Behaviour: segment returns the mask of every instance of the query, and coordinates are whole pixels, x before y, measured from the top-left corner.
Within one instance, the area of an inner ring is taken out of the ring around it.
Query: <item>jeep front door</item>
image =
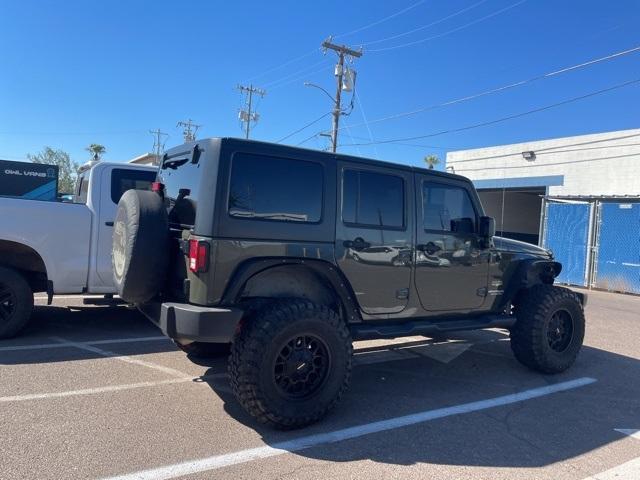
[[[350,283],[360,307],[364,313],[372,315],[398,313],[404,309],[408,301],[411,273],[413,214],[413,203],[408,200],[413,197],[412,173],[403,171],[367,166],[358,163],[338,162],[338,206],[339,210],[336,222],[336,236],[335,251],[338,264]]]
[[[486,297],[489,267],[489,251],[477,234],[479,214],[479,204],[468,183],[463,181],[423,175],[416,175],[416,184],[418,216],[415,269],[415,282],[422,307],[429,311],[469,311],[482,309]]]

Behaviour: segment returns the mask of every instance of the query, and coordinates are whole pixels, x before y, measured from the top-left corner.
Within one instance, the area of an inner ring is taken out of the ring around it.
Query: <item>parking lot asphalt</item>
[[[228,384],[225,359],[193,362],[134,310],[123,307],[85,306],[80,296],[58,297],[50,307],[39,297],[32,324],[20,338],[0,341],[0,479],[179,478],[296,479],[331,478],[546,479],[640,479],[640,297],[589,291],[586,343],[575,366],[561,375],[547,376],[527,370],[513,358],[505,330],[462,332],[445,339],[416,337],[383,341],[355,342],[355,364],[351,387],[335,411],[320,423],[298,431],[280,432],[256,424],[235,402]]]

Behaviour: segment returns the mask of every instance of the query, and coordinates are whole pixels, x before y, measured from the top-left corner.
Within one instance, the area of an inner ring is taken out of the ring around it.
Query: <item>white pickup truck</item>
[[[113,294],[115,290],[112,277],[111,250],[113,223],[118,201],[125,191],[131,189],[149,189],[155,178],[157,167],[109,162],[90,162],[80,172],[72,204],[68,202],[45,201],[0,197],[0,338],[6,338],[16,335],[27,323],[33,310],[33,292],[47,292],[50,302],[54,294],[90,293]]]

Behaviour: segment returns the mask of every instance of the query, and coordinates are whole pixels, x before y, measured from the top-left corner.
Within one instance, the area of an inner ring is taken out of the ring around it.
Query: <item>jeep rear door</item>
[[[481,309],[485,300],[487,287],[489,267],[489,250],[483,247],[477,234],[480,206],[470,184],[466,181],[434,175],[416,174],[417,236],[415,266],[415,282],[422,307],[429,311],[468,311]]]
[[[413,214],[413,196],[412,173],[407,171],[342,161],[338,165],[338,215],[336,219],[336,233],[335,254],[339,266],[350,282],[362,311],[371,315],[398,313],[407,306],[411,277]]]

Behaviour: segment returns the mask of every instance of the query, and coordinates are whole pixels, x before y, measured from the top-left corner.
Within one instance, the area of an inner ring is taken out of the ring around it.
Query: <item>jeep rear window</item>
[[[180,228],[189,228],[195,226],[195,220],[197,204],[196,199],[198,194],[201,172],[200,168],[201,162],[192,163],[193,151],[187,151],[180,154],[175,154],[163,160],[161,167],[158,174],[158,179],[164,186],[165,196],[165,203],[168,213],[170,226]],[[201,156],[204,150],[199,149]]]
[[[323,197],[323,168],[319,163],[275,157],[239,153],[234,156],[232,163],[228,203],[228,215],[237,218],[308,223],[316,223],[321,221]]]
[[[368,171],[347,170],[343,173],[343,195],[342,218],[344,223],[371,227],[399,229],[404,228],[404,181],[401,177]]]

